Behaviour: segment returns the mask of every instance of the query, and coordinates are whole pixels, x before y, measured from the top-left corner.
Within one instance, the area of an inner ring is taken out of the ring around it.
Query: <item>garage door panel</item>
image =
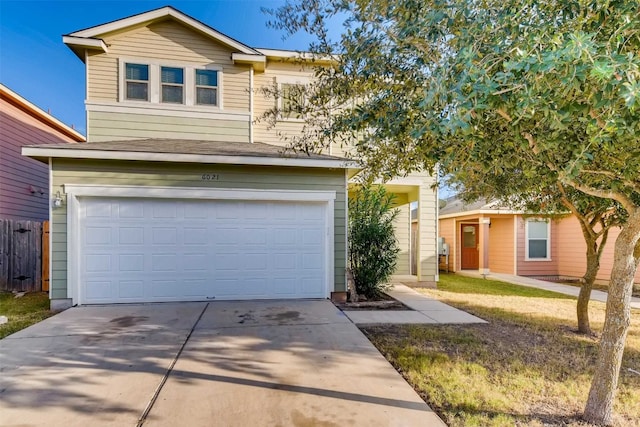
[[[143,202],[130,201],[126,204],[118,204],[118,218],[125,219],[135,219],[133,218],[144,219],[145,217],[145,207]]]
[[[145,231],[143,227],[120,227],[118,230],[118,243],[121,245],[134,245],[139,246],[144,244],[145,239],[144,237]]]
[[[113,241],[112,237],[113,231],[111,227],[95,227],[90,227],[87,231],[85,239],[85,244],[94,246],[105,245],[111,245]]]
[[[123,299],[144,299],[144,280],[119,280],[118,283],[118,298]]]
[[[118,257],[118,271],[121,272],[131,273],[132,272],[145,272],[144,254],[124,254],[120,253]]]
[[[326,262],[326,204],[312,203],[221,201],[177,201],[150,199],[114,199],[107,202],[101,199],[87,199],[81,201],[81,224],[83,262],[81,267],[82,303],[168,301],[186,301],[216,299],[288,298],[325,298]]]

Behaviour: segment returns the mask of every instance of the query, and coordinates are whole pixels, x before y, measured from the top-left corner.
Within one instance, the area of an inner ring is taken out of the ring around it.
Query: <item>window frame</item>
[[[219,106],[221,101],[221,70],[216,69],[212,68],[202,67],[194,67],[193,74],[194,79],[193,86],[193,101],[194,105],[199,106],[203,106],[209,108],[215,108]],[[216,104],[204,104],[198,103],[197,96],[198,87],[203,88],[209,88],[207,89],[215,88],[216,92]],[[216,72],[216,86],[212,86],[200,85],[197,84],[197,71],[212,71]]]
[[[151,108],[190,111],[212,111],[223,112],[223,99],[224,85],[223,80],[224,72],[222,66],[215,64],[200,65],[144,58],[120,57],[118,61],[119,74],[118,79],[118,103],[122,105],[133,105],[146,104]],[[134,64],[145,65],[149,66],[148,95],[147,101],[131,99],[126,99],[126,64]],[[161,71],[162,67],[183,69],[183,103],[162,102],[162,86]],[[196,104],[195,70],[211,70],[217,72],[217,105],[205,104]]]
[[[297,122],[301,123],[304,122],[306,117],[303,114],[302,117],[285,117],[283,114],[283,99],[281,95],[283,90],[283,85],[294,85],[307,86],[311,82],[310,78],[297,76],[295,77],[276,77],[277,90],[279,94],[277,98],[278,120],[286,122]],[[306,103],[306,96],[305,101]]]
[[[124,61],[122,68],[122,77],[123,81],[122,86],[122,97],[125,102],[147,103],[151,101],[151,66],[143,61],[132,61]],[[128,90],[127,90],[129,82],[134,83],[145,83],[147,86],[147,95],[146,99],[128,98],[127,96]],[[147,66],[147,80],[143,80],[127,79],[127,65],[132,65],[143,66]]]
[[[159,93],[160,97],[160,104],[179,105],[186,105],[186,89],[185,68],[176,66],[170,66],[162,64],[163,65],[159,65],[160,77],[159,81],[160,87]],[[163,68],[180,69],[182,72],[182,84],[175,83],[165,82],[162,81],[162,72]],[[179,87],[182,89],[182,98],[180,102],[175,102],[165,101],[163,98],[163,92],[164,86]]]
[[[525,261],[551,261],[551,222],[549,219],[541,218],[529,218],[525,220]],[[546,240],[546,258],[538,257],[530,257],[529,242],[532,240],[539,241]],[[530,237],[529,234],[529,224],[535,222],[541,222],[547,224],[546,231],[546,238]]]

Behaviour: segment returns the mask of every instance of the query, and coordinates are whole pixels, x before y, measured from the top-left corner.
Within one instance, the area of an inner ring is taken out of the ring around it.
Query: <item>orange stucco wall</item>
[[[444,237],[445,241],[449,246],[450,251],[449,262],[449,271],[455,271],[455,262],[454,264],[456,250],[455,249],[454,239],[455,233],[455,227],[453,218],[446,219],[440,220],[439,225],[439,231],[440,237]],[[443,269],[444,264],[439,267]]]
[[[559,263],[558,256],[558,220],[551,220],[550,240],[550,260],[539,261],[539,260],[532,261],[526,260],[525,245],[526,245],[525,236],[525,220],[522,216],[518,216],[517,235],[518,248],[517,253],[517,274],[523,276],[557,276]]]
[[[578,277],[582,277],[586,269],[586,246],[578,220],[572,216],[558,221],[558,274],[563,276]],[[609,280],[613,263],[614,243],[620,231],[619,227],[609,230],[609,234],[601,260],[599,273],[596,279],[600,282],[607,283]],[[636,272],[635,282],[640,284],[640,270]]]
[[[489,237],[489,269],[493,272],[509,274],[514,274],[514,216],[510,215],[504,215],[500,217],[491,217],[491,223]]]

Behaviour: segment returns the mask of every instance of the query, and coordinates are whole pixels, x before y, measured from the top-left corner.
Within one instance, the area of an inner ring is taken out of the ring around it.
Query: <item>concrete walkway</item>
[[[514,284],[536,288],[573,296],[577,297],[579,293],[580,288],[574,286],[563,284],[545,281],[527,277],[498,273],[490,273],[485,277],[488,279],[496,280]],[[606,302],[608,293],[597,290],[592,290],[590,299],[593,301]],[[476,271],[459,271],[455,274],[472,277],[482,278],[482,275]],[[631,308],[640,309],[640,298],[632,297]]]
[[[422,294],[404,285],[396,284],[387,293],[392,297],[401,302],[413,310],[375,310],[370,311],[364,310],[347,310],[343,312],[353,323],[361,325],[368,324],[453,324],[488,323],[477,317]]]
[[[445,427],[444,423],[358,329],[330,301],[277,301],[135,304],[71,308],[0,341],[0,426],[219,426],[234,427],[257,426],[424,426]]]

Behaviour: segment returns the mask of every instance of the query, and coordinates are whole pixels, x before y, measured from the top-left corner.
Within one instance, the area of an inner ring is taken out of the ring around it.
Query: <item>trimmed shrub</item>
[[[395,270],[397,263],[397,256],[400,250],[394,233],[393,222],[399,213],[398,209],[392,209],[393,195],[387,193],[382,186],[362,186],[349,201],[349,246],[349,264],[357,292],[368,298],[377,298],[388,288],[388,280]]]

